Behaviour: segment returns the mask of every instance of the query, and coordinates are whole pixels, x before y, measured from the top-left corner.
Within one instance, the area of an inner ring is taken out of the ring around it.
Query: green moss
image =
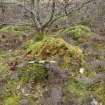
[[[28,55],[28,57],[33,58],[31,59],[36,58],[42,60],[46,60],[53,59],[55,58],[56,60],[61,59],[62,59],[63,62],[62,62],[61,66],[65,68],[68,67],[72,67],[70,66],[75,65],[75,68],[77,65],[77,67],[83,64],[84,60],[83,60],[84,58],[82,52],[82,51],[79,47],[75,46],[73,46],[64,41],[63,39],[59,38],[49,37],[45,37],[44,39],[40,41],[35,43],[33,42],[29,45],[27,47],[27,52],[31,52]]]
[[[58,34],[62,33],[61,34],[63,33],[64,35],[67,34],[74,38],[75,39],[79,39],[81,37],[89,36],[93,34],[93,32],[91,32],[90,28],[86,27],[88,26],[81,25],[77,25],[79,26],[69,27],[67,28],[59,31]]]
[[[90,26],[90,23],[88,19],[86,20],[82,20],[79,24],[87,26]]]
[[[17,90],[17,86],[19,85],[19,81],[15,81],[15,80],[8,79],[6,84],[5,85],[5,89],[4,87],[6,94],[5,92],[5,96],[11,96],[16,95],[20,92]]]
[[[8,97],[6,100],[5,98],[4,105],[20,105],[19,102],[20,104],[19,100],[20,102],[20,96],[10,96],[12,97]]]
[[[0,28],[0,32],[5,32],[3,33],[7,32],[5,33],[10,33],[14,34],[18,36],[23,35],[25,31],[26,31],[26,32],[31,30],[32,29],[28,26],[22,25],[24,26],[20,25],[13,25],[15,26],[9,25],[11,26],[7,26],[1,29]]]
[[[91,70],[85,70],[84,72],[84,76],[92,78],[90,77],[92,77],[96,76],[96,72]]]
[[[0,64],[0,79],[5,79],[9,74],[9,69],[8,65],[1,63]]]
[[[67,84],[66,88],[67,94],[71,95],[72,98],[76,99],[77,102],[81,103],[85,101],[86,101],[86,100],[88,97],[88,92],[86,88],[85,84],[79,81],[74,78],[70,78]],[[68,96],[67,98],[69,98]]]
[[[8,55],[8,53],[6,51],[0,50],[0,61],[1,61],[7,57]]]
[[[89,88],[89,89],[93,95],[97,98],[97,100],[103,104],[104,105],[105,103],[105,83],[96,83]]]
[[[47,75],[47,71],[44,69],[42,65],[36,64],[28,64],[27,66],[22,68],[23,69],[20,69],[21,78],[19,79],[23,82],[21,83],[27,83],[31,81],[37,81],[44,80]]]

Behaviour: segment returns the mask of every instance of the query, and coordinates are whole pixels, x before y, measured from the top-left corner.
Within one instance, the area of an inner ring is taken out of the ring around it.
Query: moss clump
[[[6,100],[5,98],[4,105],[21,105],[19,104],[20,102],[20,98],[21,100],[20,96],[10,96],[12,97],[8,97]]]
[[[3,51],[5,50],[0,49],[0,62],[2,62],[7,59],[8,55],[9,57],[9,52]]]
[[[14,26],[8,26],[6,27],[1,29],[0,32],[13,33],[16,35],[21,35],[21,31],[17,30]]]
[[[79,26],[70,27],[59,31],[58,33],[61,34],[59,33],[63,34],[61,33],[69,35],[74,39],[79,39],[81,37],[89,36],[93,34],[93,32],[91,32],[90,28],[86,27],[88,26],[81,25],[77,25]]]
[[[27,66],[22,68],[19,72],[20,72],[21,78],[20,79],[22,83],[27,83],[31,81],[37,81],[44,80],[47,75],[47,71],[44,69],[42,65],[38,64],[28,64]]]
[[[72,100],[73,99],[78,103],[82,103],[86,101],[87,98],[88,100],[88,92],[86,88],[85,84],[77,80],[75,79],[77,78],[70,78],[65,89],[66,91],[67,96],[66,99],[69,100],[67,98],[73,97],[70,99]]]
[[[98,101],[102,103],[102,105],[105,105],[105,83],[101,82],[102,83],[96,83],[92,85],[89,89],[93,95],[97,98]]]
[[[1,80],[6,78],[9,74],[9,69],[8,65],[1,63],[0,64],[0,78]]]
[[[32,58],[36,58],[42,60],[46,60],[53,59],[58,60],[59,63],[59,60],[62,61],[61,66],[65,68],[72,67],[74,64],[76,68],[77,67],[83,64],[84,60],[82,59],[84,58],[82,52],[82,51],[79,47],[75,46],[73,46],[64,41],[63,39],[59,38],[49,37],[45,37],[44,39],[38,42],[34,43],[34,42],[30,44],[27,48],[27,52],[31,52],[28,55],[28,57]]]
[[[84,76],[91,78],[92,77],[96,76],[96,72],[93,70],[85,70],[84,72]]]
[[[28,26],[22,25],[24,26],[20,25],[13,25],[15,26],[9,25],[11,26],[7,26],[1,29],[0,28],[0,32],[6,33],[5,32],[7,33],[11,33],[16,35],[19,36],[25,34],[23,33],[31,30],[32,29]]]

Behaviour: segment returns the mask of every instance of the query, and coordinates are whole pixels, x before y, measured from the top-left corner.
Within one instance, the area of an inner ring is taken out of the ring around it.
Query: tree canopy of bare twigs
[[[15,3],[17,3],[17,5],[23,7],[26,11],[30,13],[30,16],[28,16],[32,19],[32,23],[33,23],[35,28],[37,32],[43,32],[48,28],[55,22],[61,19],[62,18],[67,17],[71,14],[77,11],[78,11],[84,7],[88,4],[94,1],[95,0],[19,0]]]

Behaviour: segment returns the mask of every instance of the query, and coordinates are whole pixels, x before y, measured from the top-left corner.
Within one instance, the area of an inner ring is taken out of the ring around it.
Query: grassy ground
[[[0,30],[0,105],[56,105],[57,100],[63,103],[61,105],[85,105],[90,104],[95,101],[99,105],[105,105],[105,80],[104,76],[105,70],[105,45],[104,47],[105,41],[105,37],[92,33],[90,29],[86,27],[80,25],[75,27],[60,31],[54,36],[49,35],[45,36],[42,40],[35,40],[35,36],[38,34],[33,34],[33,37],[28,34],[32,31],[29,27],[10,26],[6,27]],[[68,79],[66,81],[62,81],[60,77],[56,75],[51,72],[46,71],[42,64],[35,64],[32,62],[36,60],[42,60],[40,61],[46,60],[48,61],[52,60],[56,60],[61,70],[65,70],[69,71]],[[54,97],[58,97],[54,103]],[[58,90],[56,93],[56,89]]]

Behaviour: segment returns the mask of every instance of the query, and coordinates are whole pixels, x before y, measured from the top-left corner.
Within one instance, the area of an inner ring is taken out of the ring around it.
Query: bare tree
[[[34,24],[35,28],[37,31],[38,32],[43,32],[47,29],[45,28],[48,28],[56,21],[63,17],[68,16],[74,12],[79,10],[81,9],[88,4],[93,1],[95,0],[82,0],[81,2],[76,0],[61,0],[63,1],[55,0],[30,0],[29,3],[30,1],[30,6],[32,7],[29,7],[25,5],[24,6],[21,2],[19,5],[24,7],[26,11],[27,10],[29,12],[30,12],[32,20]],[[44,11],[45,12],[44,10],[48,9],[47,8],[51,10],[46,12],[48,12],[48,13],[44,15],[47,15],[43,17],[42,15]],[[47,7],[48,6],[50,7]]]

